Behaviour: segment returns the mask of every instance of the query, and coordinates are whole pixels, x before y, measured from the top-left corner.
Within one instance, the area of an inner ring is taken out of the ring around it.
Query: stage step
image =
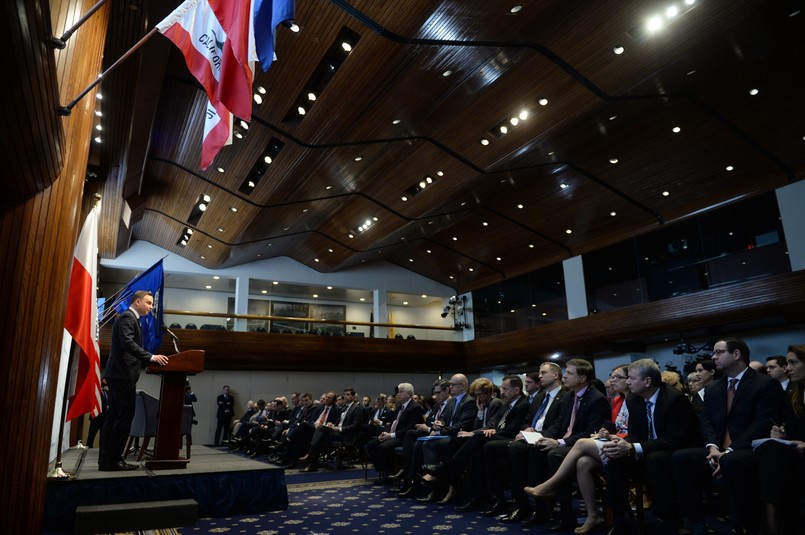
[[[192,499],[171,500],[85,506],[76,507],[75,522],[75,531],[76,535],[99,533],[156,529],[195,526],[198,514],[198,503]]]

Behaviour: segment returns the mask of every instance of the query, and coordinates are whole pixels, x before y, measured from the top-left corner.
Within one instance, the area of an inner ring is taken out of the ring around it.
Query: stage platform
[[[70,449],[62,454],[62,466],[65,471],[75,474],[75,478],[67,480],[48,480],[43,528],[52,532],[71,531],[74,525],[76,507],[84,505],[101,505],[165,500],[194,499],[198,504],[198,516],[203,517],[222,517],[288,509],[288,496],[284,470],[259,462],[229,454],[228,450],[194,445],[190,461],[186,469],[150,471],[143,465],[137,470],[125,472],[100,472],[97,465],[98,449]],[[130,456],[126,462],[135,463]]]

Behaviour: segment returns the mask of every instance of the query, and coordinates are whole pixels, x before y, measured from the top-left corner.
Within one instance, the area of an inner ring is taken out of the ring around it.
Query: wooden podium
[[[154,454],[153,458],[145,463],[148,468],[154,470],[185,468],[190,459],[180,458],[182,422],[184,407],[184,389],[187,375],[202,372],[204,368],[204,350],[189,350],[170,355],[169,364],[163,366],[153,363],[149,365],[147,369],[149,373],[162,375],[160,398]]]

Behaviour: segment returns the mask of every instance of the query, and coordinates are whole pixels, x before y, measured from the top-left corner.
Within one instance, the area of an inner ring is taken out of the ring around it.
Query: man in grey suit
[[[142,334],[139,322],[139,317],[148,315],[153,307],[153,295],[147,291],[137,291],[133,295],[130,307],[116,318],[113,328],[110,355],[103,375],[109,387],[109,408],[103,428],[99,453],[99,469],[103,471],[123,471],[136,469],[137,465],[130,465],[123,460],[123,452],[130,430],[135,411],[136,385],[142,368],[153,362],[163,365],[168,363],[169,357],[162,355],[153,355],[142,347]]]

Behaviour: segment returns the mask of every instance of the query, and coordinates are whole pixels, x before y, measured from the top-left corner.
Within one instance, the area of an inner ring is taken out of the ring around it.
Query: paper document
[[[521,431],[521,433],[524,437],[528,444],[535,444],[539,439],[544,438],[542,434],[538,432],[533,432]]]

